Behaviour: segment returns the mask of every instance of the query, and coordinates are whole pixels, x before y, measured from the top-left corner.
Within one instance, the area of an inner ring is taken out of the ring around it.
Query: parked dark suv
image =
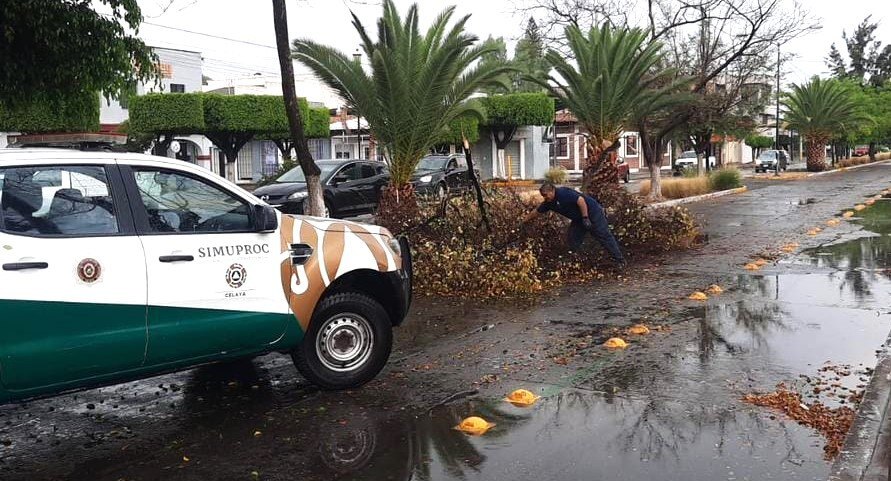
[[[778,169],[786,171],[789,160],[787,153],[783,150],[767,150],[762,152],[754,162],[755,173],[766,172],[770,170],[774,171]]]
[[[388,184],[390,178],[386,165],[380,162],[359,160],[321,160],[317,161],[321,171],[321,181],[324,191],[325,217],[339,218],[375,212],[377,208],[382,188]],[[296,167],[277,178],[274,182],[256,189],[253,193],[262,200],[288,214],[303,214],[304,201],[308,195],[305,178],[301,168]]]
[[[472,185],[468,175],[468,167],[464,154],[444,154],[442,155],[429,155],[421,159],[412,177],[411,182],[414,186],[417,193],[422,196],[429,196],[441,199],[449,192],[462,191],[468,190]],[[476,174],[479,180],[479,173],[477,169]]]

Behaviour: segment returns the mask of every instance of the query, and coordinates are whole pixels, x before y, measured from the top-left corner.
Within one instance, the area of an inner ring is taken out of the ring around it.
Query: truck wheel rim
[[[331,370],[339,372],[347,372],[355,370],[363,366],[371,355],[373,342],[373,335],[370,323],[363,317],[356,314],[343,314],[330,318],[321,328],[316,347],[318,358],[325,367]]]

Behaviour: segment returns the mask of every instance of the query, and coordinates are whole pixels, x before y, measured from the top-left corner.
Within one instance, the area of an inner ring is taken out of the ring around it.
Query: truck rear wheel
[[[377,301],[363,294],[348,292],[329,296],[322,301],[311,321],[302,343],[292,352],[292,358],[299,372],[310,381],[323,389],[334,390],[356,388],[373,379],[386,364],[392,345],[392,324],[386,311]]]

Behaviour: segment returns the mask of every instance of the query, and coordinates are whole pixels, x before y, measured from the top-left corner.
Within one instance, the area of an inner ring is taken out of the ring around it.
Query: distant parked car
[[[766,172],[769,170],[773,171],[777,170],[777,162],[779,162],[779,169],[784,171],[787,169],[789,158],[787,153],[783,150],[766,150],[761,153],[755,161],[755,172]]]
[[[685,151],[675,161],[675,169],[679,171],[687,169],[695,169],[697,166],[697,155],[695,151],[691,150]],[[714,156],[709,156],[709,163],[711,167],[716,167],[716,160]]]
[[[444,198],[448,192],[459,192],[469,190],[472,185],[468,175],[468,167],[464,154],[450,154],[446,155],[428,155],[421,159],[411,179],[416,192],[422,196],[428,196],[440,199]],[[480,171],[475,170],[478,180]]]
[[[869,147],[864,145],[862,146],[856,146],[853,152],[854,157],[855,156],[864,156],[868,155],[869,151]]]
[[[324,191],[325,217],[339,218],[375,212],[378,205],[381,191],[388,183],[390,176],[385,164],[373,161],[351,160],[321,160],[317,161],[321,171],[321,181]],[[308,194],[305,177],[301,168],[296,167],[277,178],[274,182],[256,189],[253,194],[284,213],[291,214],[304,214],[304,202]]]

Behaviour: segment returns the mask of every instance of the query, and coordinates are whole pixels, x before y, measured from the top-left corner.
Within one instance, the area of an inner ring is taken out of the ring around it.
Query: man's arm
[[[539,215],[539,212],[537,208],[531,211],[524,217],[523,222],[524,224],[527,223],[532,220]]]
[[[577,203],[583,219],[589,218],[588,207],[585,199],[584,196],[579,196]]]
[[[592,230],[593,226],[589,217],[588,207],[584,196],[579,196],[577,203],[581,213],[582,219],[581,218],[583,227],[588,230]]]

